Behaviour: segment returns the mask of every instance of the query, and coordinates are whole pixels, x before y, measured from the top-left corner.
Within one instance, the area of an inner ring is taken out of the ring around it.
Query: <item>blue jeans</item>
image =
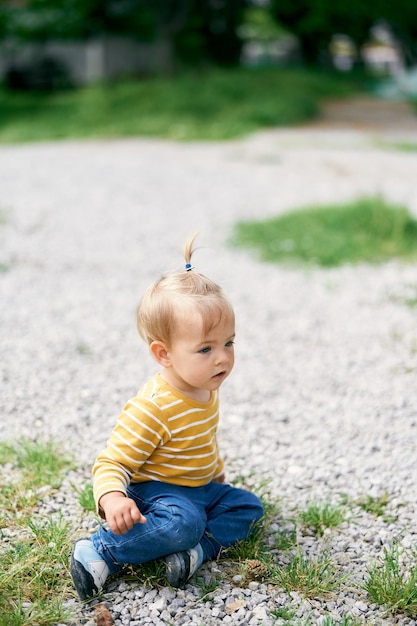
[[[117,535],[102,527],[92,537],[94,547],[106,562],[111,573],[115,573],[125,564],[138,565],[177,552],[189,549],[200,543],[203,549],[204,560],[211,560],[216,558],[222,550],[249,536],[254,525],[263,515],[263,508],[259,499],[252,493],[229,485],[212,482],[202,487],[183,487],[160,482],[132,483],[128,489],[128,496],[135,500],[141,512],[147,517],[146,524],[137,523],[127,534]]]

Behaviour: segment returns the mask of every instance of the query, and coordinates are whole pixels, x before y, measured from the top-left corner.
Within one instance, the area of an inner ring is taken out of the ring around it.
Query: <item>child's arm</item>
[[[105,493],[100,499],[100,506],[103,510],[107,521],[112,532],[117,535],[126,533],[137,523],[146,523],[146,517],[143,516],[133,499],[129,498],[119,491]]]
[[[93,479],[94,497],[97,508],[97,513],[108,522],[111,530],[116,534],[123,534],[132,528],[135,523],[145,523],[146,519],[142,515],[134,501],[127,497],[127,489],[132,476],[140,472],[140,468],[159,446],[169,439],[170,433],[156,407],[145,398],[139,397],[128,402],[119,417],[105,449],[99,453],[93,467]]]

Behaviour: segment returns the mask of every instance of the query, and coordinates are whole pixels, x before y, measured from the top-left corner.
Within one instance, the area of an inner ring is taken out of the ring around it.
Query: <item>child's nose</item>
[[[228,358],[227,352],[224,350],[220,350],[217,352],[216,359],[216,363],[219,364],[226,362]]]

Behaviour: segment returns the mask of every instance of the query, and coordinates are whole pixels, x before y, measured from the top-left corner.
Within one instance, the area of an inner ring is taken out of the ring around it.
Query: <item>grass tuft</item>
[[[84,510],[94,512],[96,511],[96,506],[94,498],[93,487],[92,482],[87,482],[80,488],[73,484],[70,484],[77,495],[79,504]]]
[[[272,533],[274,547],[279,550],[284,551],[294,548],[297,544],[297,531],[296,526],[289,528],[280,528]]]
[[[148,562],[136,567],[134,566],[126,566],[123,570],[123,579],[137,582],[140,586],[155,588],[161,588],[166,586],[165,571],[165,565],[162,559]]]
[[[262,261],[295,264],[311,264],[324,267],[337,267],[347,263],[356,264],[361,262],[380,263],[392,258],[413,259],[417,258],[417,222],[405,207],[388,204],[380,197],[365,197],[344,205],[315,206],[297,210],[269,219],[261,221],[237,222],[230,241],[232,245],[249,248],[256,251]]]
[[[313,529],[314,533],[319,536],[323,535],[326,528],[335,528],[344,522],[347,518],[346,508],[344,506],[334,505],[328,502],[322,504],[311,502],[305,510],[300,512],[299,516],[303,525]]]
[[[291,621],[291,624],[295,623],[293,621],[296,611],[287,607],[278,607],[278,608],[271,611],[271,615],[276,619],[279,619],[285,621],[283,622],[287,622]]]
[[[354,501],[354,503],[366,512],[371,514],[375,516],[385,517],[385,512],[388,505],[390,501],[389,493],[385,492],[376,498],[376,496],[366,495]]]
[[[365,587],[372,601],[380,605],[386,606],[392,614],[401,613],[410,617],[414,617],[417,613],[417,566],[415,562],[417,555],[414,550],[411,556],[411,560],[414,564],[406,573],[402,561],[402,552],[399,545],[395,544],[389,549],[384,549],[384,557],[381,563],[377,563],[371,566],[368,570],[368,576]]]
[[[315,558],[307,558],[300,549],[297,549],[293,557],[288,564],[271,568],[270,578],[274,583],[279,585],[288,592],[294,591],[298,591],[308,598],[327,595],[333,591],[341,581],[340,573],[334,568],[329,557],[324,554],[319,555]]]

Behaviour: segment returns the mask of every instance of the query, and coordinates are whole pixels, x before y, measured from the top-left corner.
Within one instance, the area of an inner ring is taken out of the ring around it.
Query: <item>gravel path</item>
[[[322,624],[325,615],[359,617],[364,624],[417,625],[417,619],[390,616],[373,604],[360,588],[367,567],[396,538],[407,551],[417,543],[416,433],[417,429],[417,312],[404,301],[417,293],[417,266],[392,262],[380,267],[359,266],[332,270],[297,271],[261,264],[244,252],[232,250],[224,244],[235,220],[269,216],[304,204],[344,200],[372,193],[406,204],[417,217],[417,153],[384,149],[374,141],[417,141],[417,135],[341,129],[312,128],[264,132],[238,143],[181,145],[160,141],[74,142],[0,147],[0,211],[7,219],[0,225],[1,353],[1,440],[25,436],[53,437],[77,455],[80,470],[69,476],[60,493],[44,503],[45,511],[60,510],[82,532],[94,524],[81,511],[69,482],[86,478],[95,454],[104,444],[120,408],[155,367],[135,332],[135,307],[145,287],[163,271],[182,267],[181,249],[185,238],[199,228],[201,249],[193,260],[197,268],[222,284],[236,306],[237,322],[236,369],[222,389],[222,423],[219,437],[231,480],[241,475],[249,485],[269,480],[270,495],[280,503],[280,524],[309,502],[339,502],[341,493],[353,499],[390,494],[388,513],[397,518],[391,524],[364,512],[318,541],[306,531],[298,540],[306,554],[313,557],[326,549],[350,580],[331,597],[309,600],[256,581],[241,587],[239,575],[232,581],[224,576],[209,602],[199,601],[201,589],[192,583],[183,591],[146,589],[119,579],[110,584],[107,600],[115,625],[217,624],[273,625],[272,611],[283,605],[295,610],[302,623]],[[73,624],[92,623],[93,612],[73,599],[79,617]],[[206,577],[220,576],[227,564],[208,564],[202,569]]]

